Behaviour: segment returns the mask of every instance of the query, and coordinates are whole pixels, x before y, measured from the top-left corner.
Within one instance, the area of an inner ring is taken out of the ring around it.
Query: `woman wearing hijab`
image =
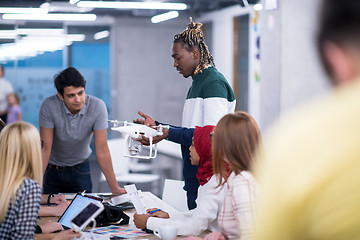
[[[220,231],[216,220],[224,201],[227,187],[217,188],[219,181],[219,176],[213,175],[211,147],[211,138],[210,136],[215,126],[206,126],[202,127],[196,127],[194,131],[193,144],[189,147],[191,159],[191,164],[200,166],[196,174],[200,184],[198,191],[197,206],[195,209],[177,214],[172,214],[162,211],[151,213],[154,209],[148,209],[146,214],[134,214],[134,222],[137,228],[157,229],[161,226],[168,225],[177,226],[177,235],[198,235],[203,231],[208,229],[212,231]]]
[[[205,236],[204,240],[233,240],[231,239],[243,240],[252,239],[254,226],[256,221],[258,208],[258,185],[252,173],[254,165],[255,154],[257,150],[263,150],[262,138],[259,129],[255,120],[246,112],[239,111],[233,114],[227,114],[219,121],[214,130],[212,137],[213,168],[214,174],[220,175],[225,180],[218,183],[219,188],[224,187],[228,189],[225,201],[220,212],[217,221],[221,231],[215,231]],[[185,240],[203,240],[200,238],[191,236]],[[229,165],[231,174],[226,173]],[[228,165],[224,164],[224,160]]]

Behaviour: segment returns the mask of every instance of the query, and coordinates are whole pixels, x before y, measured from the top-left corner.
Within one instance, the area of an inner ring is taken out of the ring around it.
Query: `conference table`
[[[175,213],[179,212],[179,211],[162,200],[152,193],[150,192],[143,192],[139,191],[139,194],[142,201],[146,209],[151,208],[159,208],[169,213]],[[135,230],[136,228],[133,222],[133,216],[135,212],[135,209],[127,209],[129,210],[124,210],[124,214],[125,213],[130,217],[129,224],[123,225],[119,227],[124,227],[129,229],[133,229]],[[159,239],[156,235],[152,234],[148,234],[143,236],[131,237],[131,239],[140,239],[159,240]],[[40,225],[50,220],[51,221],[57,221],[59,217],[39,217],[38,220],[38,224]],[[201,237],[205,236],[207,232],[203,232],[200,236]],[[178,238],[185,238],[185,236],[178,236]],[[97,193],[102,195],[106,195],[106,193]],[[91,195],[97,195],[96,193],[92,193]]]

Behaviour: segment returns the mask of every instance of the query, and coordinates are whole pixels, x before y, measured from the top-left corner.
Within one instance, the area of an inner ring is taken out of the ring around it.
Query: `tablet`
[[[102,199],[97,197],[87,195],[83,195],[79,193],[73,198],[73,199],[70,204],[65,211],[58,221],[63,227],[64,229],[68,229],[72,228],[72,225],[71,220],[73,220],[84,208],[86,206],[90,203],[102,203]]]
[[[91,202],[81,210],[81,212],[76,215],[71,221],[73,229],[78,232],[83,231],[88,224],[93,220],[104,210],[104,205],[100,202]]]

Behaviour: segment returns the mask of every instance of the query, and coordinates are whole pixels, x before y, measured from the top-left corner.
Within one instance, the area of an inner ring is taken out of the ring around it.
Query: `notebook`
[[[72,228],[71,224],[71,220],[75,218],[83,209],[87,205],[92,202],[98,202],[102,203],[103,198],[100,198],[88,195],[83,195],[79,193],[73,198],[73,199],[68,207],[58,221],[63,227],[64,229],[68,229]]]

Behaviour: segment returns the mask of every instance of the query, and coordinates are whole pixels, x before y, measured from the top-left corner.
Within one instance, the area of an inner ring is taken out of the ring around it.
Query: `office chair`
[[[123,152],[124,138],[117,138],[108,140],[108,145],[112,161],[114,171],[117,182],[121,183],[125,185],[130,184],[148,183],[152,183],[152,193],[153,192],[157,193],[158,190],[153,189],[158,186],[158,180],[160,179],[160,175],[156,174],[138,173],[130,173],[130,159],[123,156]],[[99,183],[106,182],[105,176],[101,172]]]

